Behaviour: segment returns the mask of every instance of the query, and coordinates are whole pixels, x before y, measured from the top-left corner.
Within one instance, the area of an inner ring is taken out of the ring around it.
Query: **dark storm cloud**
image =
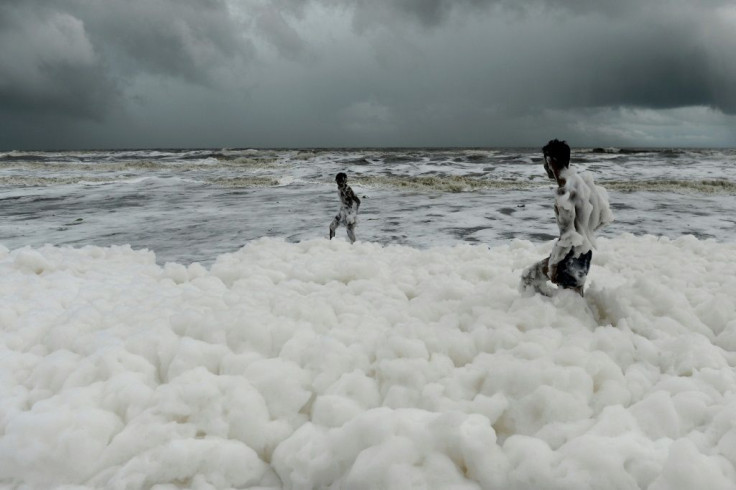
[[[77,0],[31,1],[0,4],[0,78],[0,112],[23,112],[26,117],[34,113],[70,116],[101,117],[115,104],[122,92],[121,86],[138,74],[146,72],[202,84],[217,83],[216,70],[233,58],[247,57],[249,45],[230,16],[226,4],[219,0],[115,0],[97,1]]]
[[[623,26],[599,26],[595,32],[580,30],[579,41],[554,39],[552,32],[549,38],[557,49],[547,52],[547,56],[537,58],[528,70],[529,77],[524,81],[505,88],[510,92],[521,92],[526,98],[556,108],[574,107],[625,106],[659,109],[701,105],[715,107],[727,113],[735,113],[733,91],[718,91],[719,85],[725,84],[730,75],[719,68],[726,60],[716,60],[709,56],[708,46],[697,42],[699,34],[690,26],[657,25],[653,23]],[[535,58],[529,52],[526,60]]]
[[[29,113],[52,114],[56,113],[77,117],[100,117],[110,105],[117,90],[115,84],[102,68],[91,44],[85,33],[82,22],[67,14],[42,8],[37,10],[16,8],[8,4],[0,6],[0,47],[0,111],[25,115]]]
[[[181,77],[197,83],[209,83],[213,81],[209,72],[231,59],[247,55],[248,43],[239,34],[239,27],[231,18],[226,3],[221,0],[108,0],[99,2],[68,1],[70,10],[85,22],[90,38],[100,51],[132,72],[142,70],[174,77]]]
[[[554,16],[561,12],[565,15],[582,15],[594,12],[609,15],[620,15],[638,4],[637,0],[518,0],[313,0],[333,5],[351,6],[355,12],[354,24],[359,31],[379,25],[385,25],[397,22],[414,21],[426,27],[438,27],[453,16],[461,16],[484,15],[491,11],[498,15],[521,15],[542,12]]]
[[[562,15],[585,15],[597,13],[609,16],[638,16],[644,11],[653,8],[664,14],[673,8],[677,9],[676,3],[666,0],[618,0],[614,1],[608,0],[313,0],[334,5],[349,5],[355,8],[357,25],[362,26],[378,21],[383,23],[390,22],[390,18],[412,19],[426,26],[435,27],[441,24],[454,14],[461,16],[483,14],[495,8],[498,15],[512,13],[519,14],[541,12],[551,16]],[[730,0],[703,0],[697,4],[700,8],[709,9],[730,4]]]
[[[290,24],[279,9],[272,8],[268,8],[260,11],[257,16],[254,16],[254,20],[256,31],[271,43],[278,51],[280,55],[291,60],[297,60],[305,51],[304,41]]]
[[[441,29],[453,19],[485,14],[495,17],[507,16],[510,23],[522,24],[529,15],[546,20],[549,27],[509,47],[509,57],[516,53],[528,60],[535,59],[537,66],[513,66],[511,76],[533,77],[535,88],[514,82],[512,87],[497,86],[502,91],[507,88],[521,94],[519,98],[511,94],[503,99],[543,100],[555,107],[628,106],[662,108],[702,105],[713,107],[730,114],[736,114],[736,86],[733,81],[736,70],[736,36],[732,35],[734,25],[715,25],[717,8],[733,4],[725,0],[706,0],[693,7],[664,0],[642,1],[574,0],[390,0],[346,0],[354,9],[354,22],[358,33],[377,28],[405,29],[407,19],[430,30]],[[478,61],[507,66],[511,64],[503,56],[486,60],[480,52]],[[557,52],[549,52],[549,59],[540,59],[534,52],[545,52],[549,46],[557,46]],[[594,29],[578,31],[580,24],[600,25],[600,32]],[[584,19],[572,30],[565,32],[576,19]]]
[[[700,0],[697,5],[669,0],[30,0],[0,3],[0,147],[14,147],[45,134],[57,133],[54,143],[67,141],[59,135],[60,118],[70,145],[96,146],[94,140],[116,145],[158,144],[173,145],[218,145],[483,144],[487,141],[519,143],[549,131],[548,113],[579,115],[582,128],[587,120],[602,124],[590,111],[615,117],[617,108],[669,109],[687,107],[710,107],[728,114],[736,114],[736,10],[729,0]],[[165,143],[155,143],[157,135],[166,135]]]

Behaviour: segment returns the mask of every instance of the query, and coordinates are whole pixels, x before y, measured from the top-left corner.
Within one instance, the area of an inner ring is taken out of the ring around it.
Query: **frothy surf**
[[[736,400],[736,245],[702,240],[623,236],[598,242],[585,299],[566,291],[552,298],[521,295],[517,289],[521,269],[549,252],[549,246],[517,241],[492,249],[465,245],[424,249],[319,239],[293,244],[271,239],[258,240],[233,253],[219,256],[211,268],[173,263],[157,265],[154,253],[123,247],[0,249],[0,485],[31,488],[287,488],[421,488],[728,489],[736,481],[733,416]]]

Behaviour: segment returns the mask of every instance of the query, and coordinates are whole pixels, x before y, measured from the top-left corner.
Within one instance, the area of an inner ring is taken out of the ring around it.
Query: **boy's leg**
[[[335,235],[335,231],[339,225],[340,221],[340,217],[338,214],[332,221],[330,225],[329,226],[329,238],[332,239]]]
[[[354,232],[355,224],[351,223],[346,226],[347,230],[347,234],[352,244],[353,243],[357,240],[356,239]]]

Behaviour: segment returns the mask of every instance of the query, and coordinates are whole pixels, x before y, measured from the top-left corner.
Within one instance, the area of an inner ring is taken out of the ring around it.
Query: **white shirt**
[[[609,206],[607,191],[603,187],[595,185],[591,174],[587,172],[579,174],[572,168],[568,167],[560,172],[560,178],[565,180],[565,185],[557,190],[555,201],[555,210],[560,231],[560,237],[555,244],[550,255],[550,264],[558,264],[573,249],[575,257],[588,252],[595,247],[595,239],[594,232],[613,221],[613,216]]]

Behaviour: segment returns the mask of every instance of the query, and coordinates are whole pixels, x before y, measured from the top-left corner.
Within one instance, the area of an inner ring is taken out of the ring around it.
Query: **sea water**
[[[574,151],[572,164],[590,171],[609,191],[616,221],[599,236],[584,298],[566,290],[549,297],[519,292],[520,271],[549,253],[556,230],[551,204],[555,187],[544,177],[537,150],[258,150],[5,153],[0,160],[3,205],[0,228],[0,485],[4,488],[151,489],[510,489],[649,490],[734,489],[736,478],[736,260],[733,179],[734,152],[723,150]],[[341,228],[337,239],[327,240],[328,224],[339,205],[333,174],[344,170],[362,201],[357,244],[349,245]]]
[[[357,239],[382,244],[402,244],[421,248],[462,243],[500,245],[516,238],[539,242],[553,239],[558,233],[552,209],[554,184],[545,176],[539,149],[241,150],[212,150],[49,152],[9,152],[0,155],[0,242],[9,248],[50,244],[71,246],[129,244],[134,248],[155,251],[158,262],[210,263],[221,253],[235,251],[251,240],[262,237],[279,237],[291,242],[328,236],[328,225],[339,207],[334,175],[343,170],[361,200]],[[736,150],[649,149],[642,150],[584,149],[572,153],[572,165],[592,173],[596,181],[608,189],[616,222],[602,233],[604,237],[627,233],[675,237],[687,234],[729,242],[736,237],[736,182],[732,175]],[[338,230],[338,238],[345,239],[344,230]]]

